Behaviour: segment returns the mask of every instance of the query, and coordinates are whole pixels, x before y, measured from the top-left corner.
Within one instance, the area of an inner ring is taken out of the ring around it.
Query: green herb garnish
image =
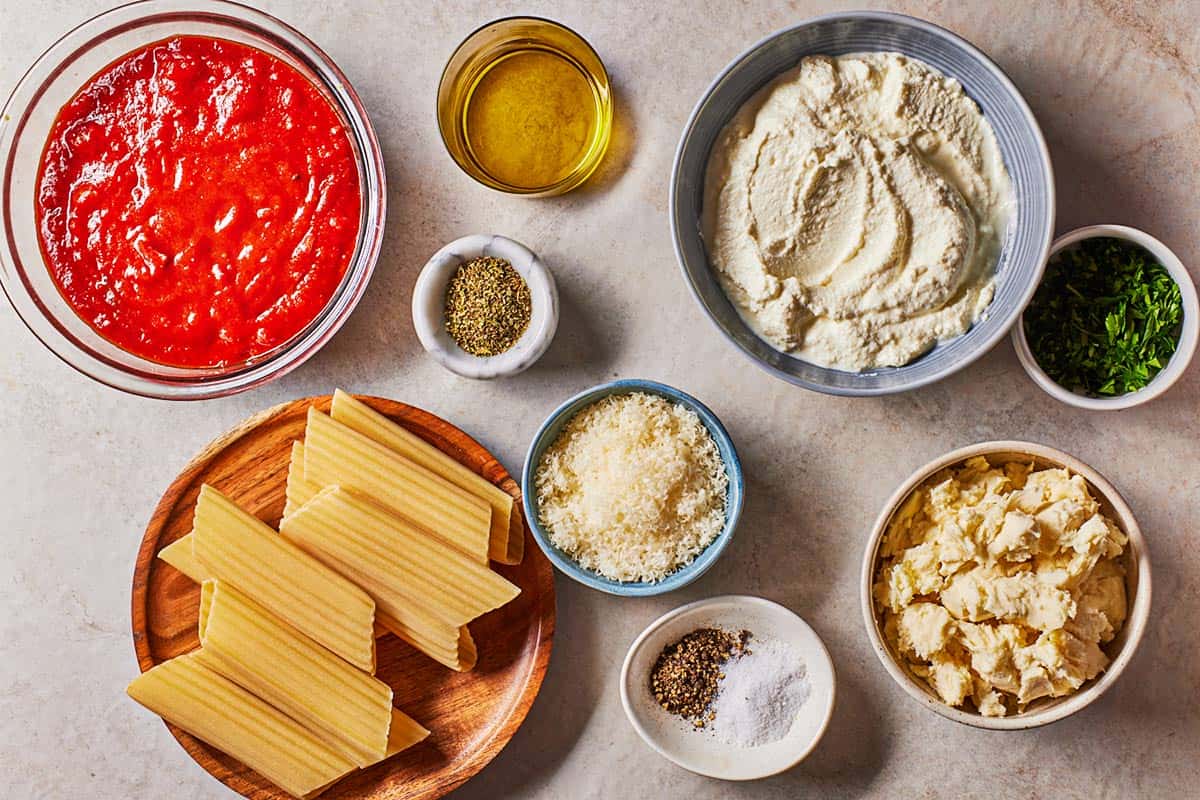
[[[1180,290],[1167,271],[1145,248],[1117,238],[1092,238],[1062,252],[1048,263],[1045,276],[1024,316],[1024,332],[1035,359],[1050,378],[1068,390],[1091,396],[1114,396],[1136,391],[1146,386],[1167,363],[1177,347],[1183,314]]]

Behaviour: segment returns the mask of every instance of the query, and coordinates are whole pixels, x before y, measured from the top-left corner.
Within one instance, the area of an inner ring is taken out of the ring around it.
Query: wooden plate
[[[523,590],[516,600],[469,625],[480,650],[476,669],[460,674],[443,667],[391,635],[378,641],[378,677],[394,688],[394,703],[433,732],[424,742],[372,768],[347,776],[322,795],[322,799],[429,800],[443,796],[483,768],[507,743],[523,721],[541,685],[549,660],[556,616],[552,567],[529,537],[527,525],[524,560],[519,566],[492,565]],[[254,416],[208,446],[186,466],[161,499],[149,523],[137,557],[132,588],[133,639],[141,671],[199,646],[197,627],[200,587],[155,556],[164,546],[190,532],[195,501],[202,483],[212,484],[242,507],[275,527],[281,517],[291,441],[302,438],[308,406],[329,411],[330,395],[285,403]],[[518,499],[513,513],[521,509],[519,486],[491,454],[457,427],[418,408],[382,398],[360,397],[363,401],[495,483]],[[169,730],[200,765],[232,789],[253,800],[285,800],[290,796],[235,760],[168,723]]]

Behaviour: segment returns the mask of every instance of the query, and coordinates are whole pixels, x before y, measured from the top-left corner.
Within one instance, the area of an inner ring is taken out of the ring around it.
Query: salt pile
[[[726,663],[718,695],[712,705],[715,718],[711,726],[713,732],[722,742],[741,747],[754,747],[777,741],[785,737],[810,694],[805,665],[785,642],[771,639],[752,639],[748,652]]]

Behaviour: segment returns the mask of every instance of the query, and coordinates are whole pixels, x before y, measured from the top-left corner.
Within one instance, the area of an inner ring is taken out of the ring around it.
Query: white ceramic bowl
[[[867,544],[861,572],[860,598],[868,636],[877,656],[887,671],[907,694],[931,710],[949,719],[976,727],[997,730],[1021,730],[1041,726],[1076,713],[1100,697],[1117,680],[1132,658],[1146,628],[1151,604],[1150,562],[1145,540],[1129,507],[1114,486],[1097,471],[1069,454],[1044,445],[1018,441],[991,441],[960,448],[930,462],[913,473],[888,500],[876,521]],[[1087,481],[1103,512],[1117,524],[1129,539],[1125,554],[1128,612],[1126,621],[1114,640],[1102,648],[1111,659],[1108,669],[1073,694],[1059,698],[1044,698],[1031,703],[1024,713],[1007,717],[985,717],[973,711],[952,707],[942,702],[927,683],[912,674],[887,643],[874,601],[872,589],[879,563],[878,549],[894,512],[905,502],[911,492],[938,471],[979,455],[987,456],[994,465],[1016,460],[1032,461],[1039,467],[1064,467]]]
[[[832,662],[821,638],[798,616],[781,605],[759,597],[728,595],[691,603],[669,612],[649,625],[631,645],[622,667],[620,682],[621,701],[631,724],[644,741],[665,758],[693,772],[718,779],[742,781],[767,777],[785,771],[800,762],[813,750],[823,734],[833,713],[836,680]],[[700,627],[717,627],[729,630],[748,630],[756,636],[784,641],[805,663],[810,692],[788,734],[782,740],[752,748],[741,748],[724,743],[705,731],[697,731],[690,724],[659,707],[649,687],[649,674],[663,648]]]
[[[413,323],[421,344],[444,367],[462,376],[475,379],[487,379],[509,376],[522,372],[538,360],[548,348],[556,331],[559,315],[559,300],[553,276],[540,259],[525,246],[509,238],[497,235],[471,235],[456,240],[441,248],[424,266],[415,284],[412,302]],[[528,284],[531,294],[531,318],[525,333],[507,352],[488,357],[475,356],[461,349],[450,336],[444,325],[445,288],[460,265],[478,257],[492,257],[507,260]]]
[[[1118,410],[1146,403],[1166,392],[1185,372],[1194,355],[1200,335],[1200,307],[1195,286],[1187,270],[1175,254],[1157,239],[1138,229],[1117,225],[1093,225],[1074,230],[1058,238],[1050,248],[1047,263],[1058,253],[1086,239],[1105,237],[1122,239],[1136,244],[1148,251],[1163,265],[1180,289],[1183,309],[1183,323],[1177,348],[1166,366],[1141,390],[1114,397],[1090,397],[1073,392],[1058,384],[1043,371],[1032,354],[1024,330],[1023,314],[1013,327],[1012,340],[1019,360],[1033,381],[1047,393],[1064,403],[1087,410]]]

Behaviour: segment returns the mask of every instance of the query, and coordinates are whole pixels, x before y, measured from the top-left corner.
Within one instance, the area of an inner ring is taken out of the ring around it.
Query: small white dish
[[[687,604],[662,616],[645,629],[631,645],[621,670],[620,687],[622,704],[633,727],[648,745],[672,762],[695,773],[723,780],[739,781],[763,778],[788,770],[804,759],[816,746],[829,724],[835,701],[835,672],[827,650],[813,629],[789,609],[765,599],[751,596],[727,595]],[[749,630],[756,638],[781,640],[804,661],[810,692],[785,738],[749,749],[726,744],[704,729],[698,730],[660,707],[651,692],[649,674],[663,648],[701,627],[716,627],[732,631]]]
[[[1019,441],[989,441],[956,449],[920,467],[891,495],[877,518],[868,539],[860,575],[860,601],[868,637],[876,655],[888,673],[908,695],[932,711],[948,719],[977,728],[996,730],[1026,730],[1055,722],[1076,713],[1101,697],[1118,679],[1132,659],[1148,625],[1152,594],[1150,560],[1145,539],[1131,510],[1116,488],[1094,468],[1065,452],[1041,444]],[[1086,479],[1103,512],[1113,520],[1129,538],[1125,553],[1127,618],[1114,639],[1102,648],[1111,660],[1106,670],[1071,694],[1057,698],[1041,698],[1030,704],[1024,713],[1002,717],[986,717],[973,710],[949,706],[943,702],[926,681],[915,676],[888,644],[872,591],[880,563],[879,548],[893,516],[916,488],[942,469],[958,465],[975,456],[986,456],[994,466],[1014,461],[1033,463],[1039,468],[1064,468]]]
[[[489,379],[514,375],[525,370],[538,360],[548,348],[556,331],[559,315],[558,294],[553,276],[540,259],[525,246],[504,236],[476,234],[460,238],[444,246],[423,267],[415,284],[412,302],[413,324],[424,349],[446,368],[462,376],[475,379]],[[479,257],[491,257],[507,260],[527,283],[531,294],[531,319],[525,332],[512,348],[498,355],[487,357],[475,356],[461,349],[447,331],[444,322],[444,308],[446,287],[460,265]]]
[[[1187,270],[1175,254],[1159,240],[1140,230],[1127,226],[1102,224],[1083,227],[1069,232],[1053,242],[1047,258],[1047,263],[1063,250],[1087,239],[1102,237],[1118,238],[1137,244],[1152,254],[1166,269],[1180,289],[1183,312],[1182,328],[1176,350],[1166,366],[1142,389],[1115,397],[1090,397],[1073,392],[1057,383],[1044,372],[1032,354],[1024,331],[1023,314],[1013,327],[1012,340],[1017,356],[1025,370],[1040,388],[1063,403],[1088,410],[1119,410],[1149,402],[1166,392],[1185,372],[1195,353],[1200,335],[1200,307],[1195,286]]]

